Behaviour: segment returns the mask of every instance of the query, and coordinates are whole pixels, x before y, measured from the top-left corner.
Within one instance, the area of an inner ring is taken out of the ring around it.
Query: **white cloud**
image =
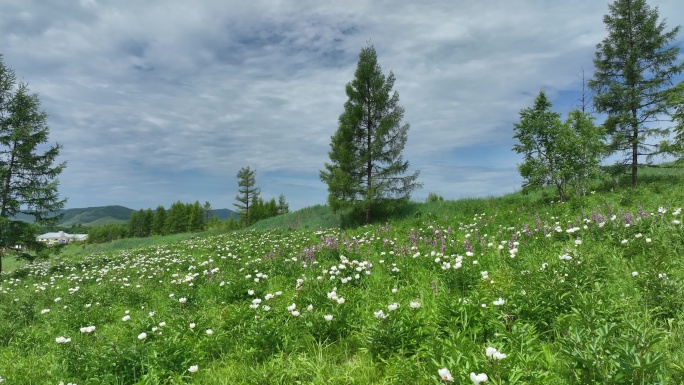
[[[590,77],[595,46],[606,35],[602,20],[607,4],[590,0],[574,2],[499,1],[477,2],[430,1],[357,1],[329,4],[313,1],[116,1],[52,2],[9,0],[0,3],[0,28],[5,62],[40,95],[50,120],[52,139],[64,145],[63,158],[70,163],[62,176],[61,192],[70,198],[69,207],[120,204],[133,208],[167,205],[174,201],[209,200],[214,207],[231,207],[237,185],[235,175],[240,168],[248,165],[258,170],[258,183],[273,197],[282,191],[293,209],[326,201],[326,187],[318,179],[345,100],[344,85],[352,79],[360,49],[370,40],[376,47],[384,73],[394,72],[406,121],[412,125],[404,155],[414,169],[422,169],[425,188],[416,197],[435,191],[448,198],[510,192],[519,182],[511,147],[512,126],[520,109],[529,106],[541,87],[560,105],[573,105],[580,83],[577,75],[583,67]],[[683,22],[684,8],[677,0],[658,2],[670,28]],[[489,148],[482,157],[476,153],[483,146]],[[458,157],[460,151],[474,156]]]

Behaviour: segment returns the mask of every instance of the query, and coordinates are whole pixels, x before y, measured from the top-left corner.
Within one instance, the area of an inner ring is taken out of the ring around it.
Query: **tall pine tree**
[[[419,172],[404,176],[410,164],[402,158],[402,152],[407,141],[408,123],[403,123],[404,109],[398,105],[399,95],[393,89],[395,78],[391,71],[387,77],[382,73],[375,48],[370,45],[361,51],[354,79],[346,85],[346,93],[348,100],[340,117],[337,131],[331,138],[330,163],[325,163],[325,170],[320,172],[320,179],[327,184],[329,193],[328,202],[335,211],[350,209],[359,210],[364,214],[366,224],[371,221],[371,208],[388,199],[408,200],[413,190],[422,186],[417,181]]]
[[[30,248],[39,249],[41,244],[35,241],[36,227],[14,219],[15,215],[21,213],[32,216],[38,224],[48,226],[57,222],[55,212],[64,206],[65,200],[60,198],[58,192],[58,176],[67,164],[56,162],[61,146],[57,144],[53,146],[46,145],[49,134],[46,114],[40,110],[40,102],[36,94],[30,94],[26,84],[21,83],[17,85],[15,73],[5,66],[0,55],[0,274],[2,270],[3,251],[20,247],[19,257],[34,258],[26,250]]]
[[[246,227],[253,221],[250,215],[250,204],[259,197],[260,192],[260,188],[256,187],[255,174],[257,172],[249,167],[244,167],[237,173],[238,183],[238,193],[235,198],[238,203],[234,203],[234,206],[238,208],[238,214],[240,215],[240,219]]]
[[[611,151],[626,153],[624,164],[629,165],[631,169],[632,184],[636,185],[638,181],[638,167],[640,157],[645,156],[647,161],[660,152],[656,144],[647,141],[667,134],[668,130],[654,126],[669,111],[668,94],[674,77],[684,69],[684,63],[678,63],[679,47],[670,45],[674,40],[679,30],[679,26],[667,31],[665,22],[658,20],[659,14],[657,8],[652,8],[643,0],[617,0],[609,6],[609,12],[603,19],[609,35],[598,45],[594,62],[596,69],[593,80],[589,82],[590,88],[595,92],[594,105],[597,111],[609,115],[604,124],[611,137]]]

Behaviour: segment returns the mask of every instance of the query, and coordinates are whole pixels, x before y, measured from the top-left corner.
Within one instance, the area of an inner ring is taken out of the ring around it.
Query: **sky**
[[[49,115],[50,143],[63,145],[59,159],[68,163],[60,178],[60,194],[68,199],[66,208],[120,205],[134,209],[168,207],[175,201],[209,203],[215,208],[235,208],[238,170],[248,166],[256,170],[256,183],[266,200],[284,195],[292,210],[327,202],[327,187],[318,177],[329,157],[330,143],[347,98],[344,86],[353,79],[361,49],[372,43],[385,76],[393,71],[400,104],[405,110],[404,122],[411,124],[403,154],[410,164],[409,173],[419,169],[423,188],[414,192],[411,199],[422,202],[431,191],[449,199],[503,195],[520,189],[522,181],[516,167],[523,159],[513,151],[513,124],[519,121],[519,110],[531,106],[540,90],[545,90],[556,110],[564,115],[579,104],[583,74],[591,79],[596,46],[607,34],[603,20],[609,1],[492,0],[484,1],[428,0],[417,1],[221,0],[186,1],[166,0],[1,0],[0,5],[0,50],[5,64],[40,97],[42,109]],[[684,3],[679,0],[648,1],[658,8],[669,29],[684,24]],[[679,32],[675,44],[684,50],[684,32]]]

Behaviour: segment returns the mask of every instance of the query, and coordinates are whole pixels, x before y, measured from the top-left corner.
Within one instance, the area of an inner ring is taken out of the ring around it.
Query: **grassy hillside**
[[[642,174],[642,185],[634,189],[608,182],[598,186],[586,197],[559,204],[549,193],[414,204],[382,223],[345,230],[334,228],[334,216],[322,205],[260,223],[252,229],[226,234],[200,234],[122,242],[89,249],[68,249],[62,257],[4,274],[0,292],[0,376],[8,383],[147,384],[438,384],[453,375],[454,383],[468,384],[485,376],[494,384],[684,384],[684,233],[681,208],[684,203],[681,171],[650,170]]]
[[[122,206],[113,205],[115,206],[106,206],[82,208],[76,208],[61,210],[56,213],[57,215],[61,214],[63,216],[57,226],[62,227],[69,227],[73,225],[94,226],[108,224],[119,224],[127,222],[133,210]],[[16,218],[20,220],[32,222],[34,218],[20,213]]]
[[[60,222],[61,226],[81,225],[88,226],[92,226],[102,224],[119,223],[123,223],[127,222],[130,215],[133,210],[122,206],[105,206],[101,207],[96,207],[69,209],[62,211],[63,216]]]

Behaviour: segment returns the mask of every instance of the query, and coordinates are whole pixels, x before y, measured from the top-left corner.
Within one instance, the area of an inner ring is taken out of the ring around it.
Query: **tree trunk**
[[[562,183],[558,183],[556,184],[559,196],[559,201],[562,202],[560,203],[565,202],[565,195]]]
[[[632,164],[631,168],[632,186],[636,187],[638,182],[638,178],[637,174],[638,170],[638,123],[633,123],[632,151]],[[632,109],[632,116],[635,122],[637,118],[637,113],[636,109]]]
[[[366,206],[365,221],[365,225],[370,223],[371,197],[372,198],[371,192],[372,184],[371,180],[372,172],[372,153],[371,149],[372,139],[372,134],[373,124],[370,120],[371,109],[369,104],[368,109],[369,120],[367,124],[367,150],[368,150],[366,170],[367,178]]]

